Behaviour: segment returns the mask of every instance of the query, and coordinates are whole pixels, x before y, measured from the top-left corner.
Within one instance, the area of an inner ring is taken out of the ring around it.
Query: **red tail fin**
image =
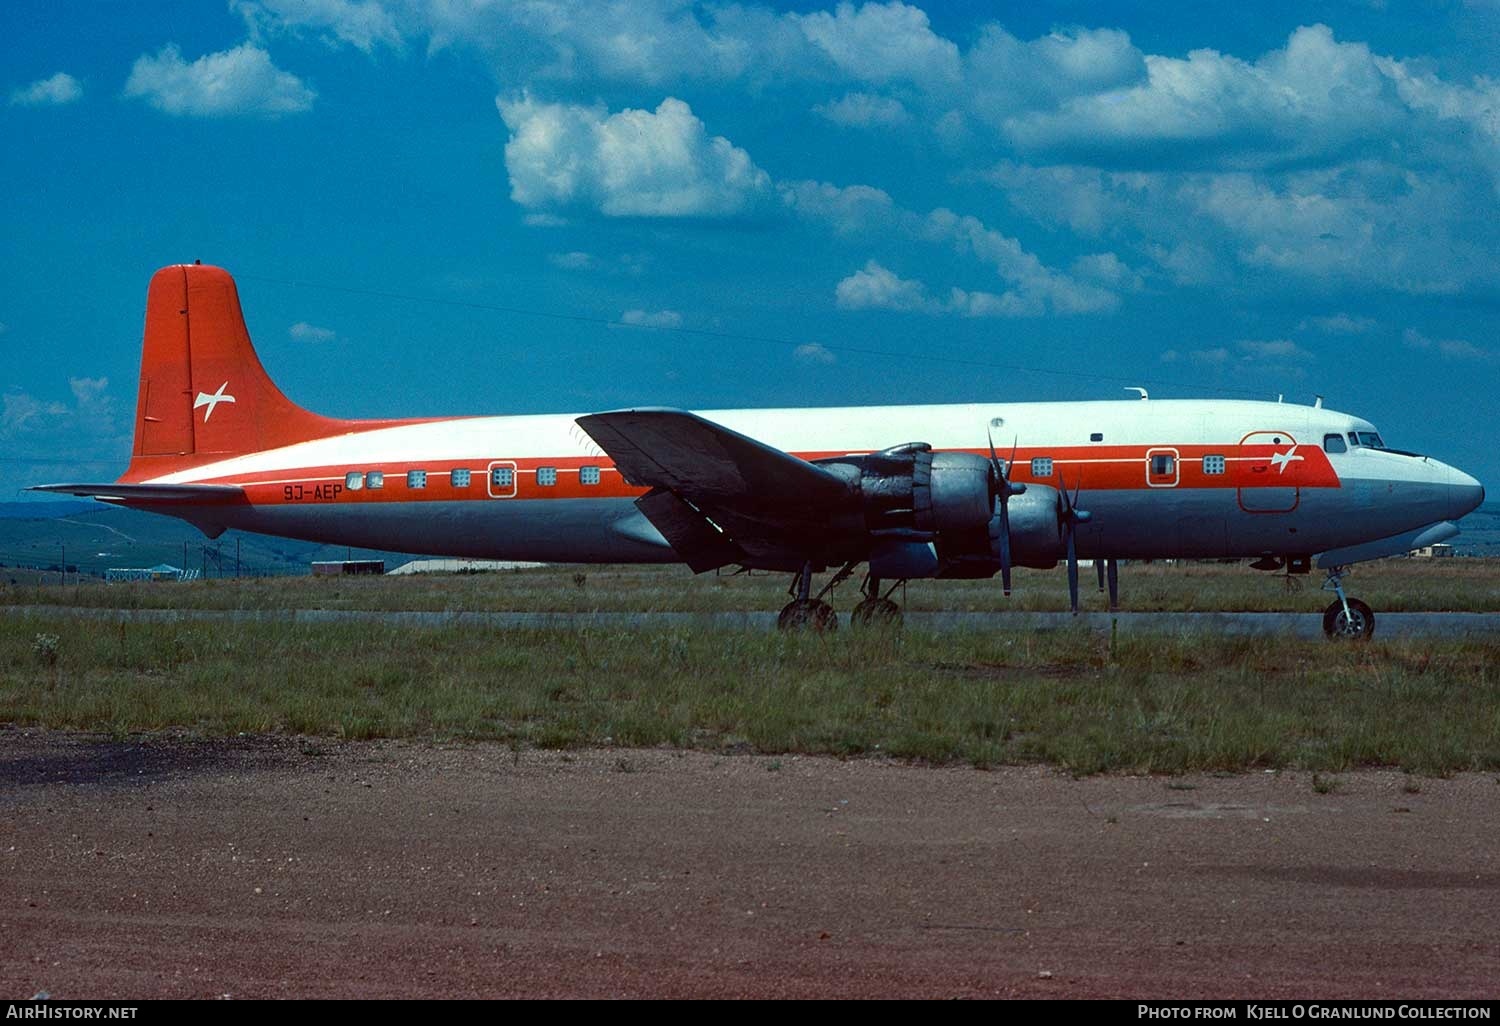
[[[270,379],[254,351],[245,326],[234,280],[223,268],[195,264],[165,267],[154,274],[148,292],[133,458],[122,481],[139,481],[231,456],[399,422],[340,420],[318,416],[292,403]]]

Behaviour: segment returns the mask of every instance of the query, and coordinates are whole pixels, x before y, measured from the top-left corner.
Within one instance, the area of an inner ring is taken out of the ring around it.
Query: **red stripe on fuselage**
[[[608,460],[586,457],[496,457],[481,461],[454,460],[312,467],[203,478],[193,483],[239,485],[253,505],[271,505],[316,502],[406,502],[517,499],[633,498],[647,490],[627,484]],[[1325,453],[1317,445],[1191,445],[1039,447],[1017,451],[1010,478],[1014,481],[1097,492],[1160,489],[1339,488],[1340,481]],[[516,468],[514,488],[492,488],[489,471],[495,463]],[[352,489],[345,485],[349,472],[383,474],[383,487]],[[1152,474],[1148,454],[1173,454],[1173,472],[1165,477]],[[1224,457],[1224,473],[1204,473],[1204,456]],[[1032,475],[1033,459],[1052,458],[1052,474],[1045,476]],[[584,467],[598,467],[601,481],[595,485],[582,484],[580,472]],[[471,483],[466,489],[452,486],[452,471],[469,470]],[[538,467],[556,470],[556,485],[537,484]],[[407,474],[412,471],[426,472],[426,487],[407,487]],[[809,452],[794,454],[808,461],[846,455],[842,452]]]

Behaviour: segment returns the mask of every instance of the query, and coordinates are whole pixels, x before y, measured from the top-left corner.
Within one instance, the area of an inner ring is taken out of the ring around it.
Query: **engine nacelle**
[[[1025,492],[1010,497],[1009,508],[1011,558],[1013,565],[1042,569],[1052,568],[1066,553],[1059,512],[1060,502],[1058,491],[1048,486],[1028,485]],[[1002,521],[997,512],[989,521],[984,530],[956,532],[938,535],[937,552],[940,568],[936,576],[943,578],[987,578],[1000,571]]]
[[[820,465],[856,468],[859,474],[858,487],[867,528],[873,532],[908,531],[931,533],[971,530],[985,526],[993,513],[990,462],[982,456],[964,453],[934,453],[926,443],[911,443],[873,454],[820,461]]]
[[[911,443],[864,456],[852,456],[816,461],[855,483],[866,528],[873,536],[868,558],[873,575],[883,578],[960,577],[985,578],[999,572],[1001,521],[996,511],[992,465],[988,458],[970,453],[933,452],[927,443]],[[1044,485],[1028,485],[1025,492],[1009,497],[1010,544],[1014,565],[1048,569],[1065,555],[1058,490]]]
[[[1048,570],[1066,556],[1066,546],[1062,528],[1061,503],[1058,491],[1050,486],[1029,484],[1025,493],[1011,497],[1009,502],[1010,538],[1012,560],[1015,565]],[[998,540],[998,525],[994,531]],[[998,546],[995,550],[998,559]]]

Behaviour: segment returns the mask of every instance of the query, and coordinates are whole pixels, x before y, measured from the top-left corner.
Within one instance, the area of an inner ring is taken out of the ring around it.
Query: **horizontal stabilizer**
[[[243,488],[233,485],[178,484],[135,484],[101,483],[97,484],[54,484],[33,486],[27,490],[96,498],[107,502],[152,503],[231,504],[245,501]]]

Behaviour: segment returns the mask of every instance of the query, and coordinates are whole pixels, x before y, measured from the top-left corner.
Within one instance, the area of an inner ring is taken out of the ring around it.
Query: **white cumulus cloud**
[[[203,117],[242,115],[273,117],[306,111],[312,107],[316,94],[296,76],[275,67],[265,50],[248,42],[230,50],[209,54],[187,63],[176,44],[169,44],[155,55],[137,58],[125,87],[125,96],[144,100],[157,109],[172,115]]]
[[[851,92],[838,100],[814,106],[813,111],[833,123],[850,127],[892,127],[904,124],[911,118],[901,102],[894,98],[859,92]]]
[[[547,259],[552,265],[561,269],[574,270],[582,270],[591,268],[594,264],[594,259],[591,254],[581,251],[571,251],[562,253],[553,253],[548,255]]]
[[[497,99],[497,106],[511,134],[505,150],[513,200],[525,207],[581,206],[612,217],[731,217],[751,214],[770,192],[770,177],[753,163],[748,154],[720,136],[711,136],[686,103],[668,96],[653,112],[630,108],[611,115],[602,108],[543,103],[525,97],[515,100]]]
[[[1403,335],[1403,342],[1409,348],[1424,351],[1432,351],[1449,360],[1467,360],[1487,362],[1493,357],[1490,352],[1466,340],[1458,339],[1431,339],[1414,329],[1407,328]]]
[[[296,341],[315,343],[333,341],[337,336],[334,330],[313,325],[307,322],[297,322],[289,327],[289,336]]]
[[[793,358],[801,363],[813,365],[831,365],[837,362],[836,354],[821,344],[815,343],[808,343],[797,346],[793,351]]]
[[[294,33],[313,31],[326,42],[351,45],[366,53],[372,52],[378,44],[401,50],[404,37],[395,15],[376,0],[230,0],[230,8],[240,14],[254,39],[271,32],[286,31]]]
[[[621,323],[636,326],[659,328],[676,328],[682,326],[683,318],[679,312],[671,310],[649,311],[642,309],[633,309],[624,312],[621,316]]]
[[[824,11],[789,16],[812,44],[824,53],[840,71],[858,80],[881,82],[902,79],[916,82],[941,83],[957,81],[960,75],[960,57],[957,45],[933,32],[926,12],[900,2],[855,4],[842,2],[831,13]]]
[[[27,86],[13,91],[9,101],[11,105],[26,106],[55,106],[73,103],[82,97],[82,85],[76,78],[64,72],[59,72],[49,77],[36,81]]]

